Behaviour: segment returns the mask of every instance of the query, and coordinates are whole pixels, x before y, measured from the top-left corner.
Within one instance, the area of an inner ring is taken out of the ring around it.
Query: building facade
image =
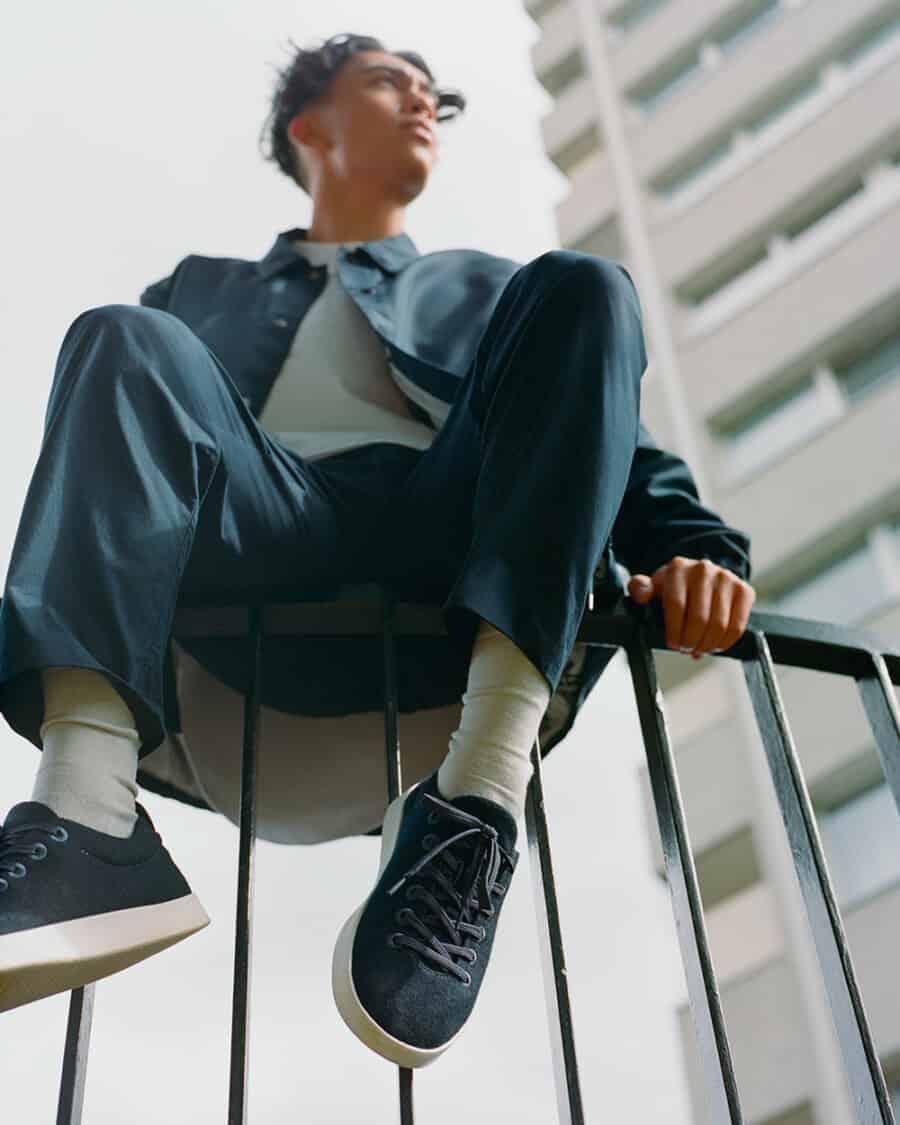
[[[617,259],[628,267],[641,293],[650,358],[642,395],[642,417],[658,441],[689,460],[707,503],[751,535],[757,608],[867,628],[896,640],[900,632],[900,3],[891,0],[524,0],[539,32],[531,50],[534,71],[553,103],[540,125],[547,155],[567,178],[569,190],[557,207],[559,245]],[[732,662],[660,653],[658,667],[745,1119],[751,1125],[850,1125],[854,1120],[788,853],[773,844],[772,798],[760,780],[760,747],[746,709],[737,706]],[[854,684],[839,677],[782,668],[778,677],[875,1041],[900,1115],[900,979],[894,954],[900,946],[900,823]],[[687,1000],[677,1013],[695,1122],[708,1121]],[[665,875],[647,769],[642,771],[648,837],[658,876]]]

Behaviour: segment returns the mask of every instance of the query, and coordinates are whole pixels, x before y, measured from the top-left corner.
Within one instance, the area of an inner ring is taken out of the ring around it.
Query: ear
[[[292,118],[287,127],[287,133],[291,140],[305,146],[309,146],[312,138],[316,135],[316,127],[309,114],[305,113],[299,113]]]

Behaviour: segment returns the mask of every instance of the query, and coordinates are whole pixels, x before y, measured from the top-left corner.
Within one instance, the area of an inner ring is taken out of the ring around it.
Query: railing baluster
[[[584,1115],[574,1040],[573,1024],[555,883],[552,866],[543,792],[539,743],[536,739],[531,752],[533,772],[526,792],[525,815],[530,867],[541,950],[541,961],[559,1119],[560,1125],[584,1125]]]
[[[709,949],[696,870],[691,850],[680,790],[652,651],[643,625],[638,624],[626,648],[646,754],[672,905],[679,939],[696,1039],[704,1076],[711,1123],[715,1125],[741,1125],[742,1118],[735,1075],[720,998]]]
[[[862,1003],[821,849],[813,814],[779,694],[768,639],[778,663],[855,677],[888,782],[900,809],[900,721],[892,687],[900,671],[900,652],[873,633],[756,610],[742,639],[716,659],[741,660],[790,844],[861,1125],[894,1125],[893,1113]],[[249,636],[250,683],[245,696],[228,1125],[244,1125],[246,1115],[253,876],[256,823],[256,774],[264,624],[280,635],[383,634],[385,675],[385,742],[389,802],[401,793],[395,619],[401,619],[400,635],[442,635],[445,627],[437,606],[396,605],[381,586],[381,613],[371,604],[229,602],[218,606],[181,606],[178,615],[179,631],[188,636]],[[725,1025],[709,951],[697,880],[652,652],[666,647],[662,619],[623,599],[613,610],[587,613],[576,639],[591,645],[625,647],[633,681],[692,1013],[714,1125],[740,1125],[742,1119]],[[537,909],[560,1120],[564,1125],[584,1125],[568,989],[542,790],[540,745],[535,743],[525,810],[530,863]],[[72,989],[56,1125],[80,1125],[95,985]],[[401,1125],[413,1125],[413,1069],[399,1067]]]
[[[751,631],[757,645],[758,659],[744,662],[744,672],[790,846],[836,1028],[860,1125],[893,1125],[894,1118],[884,1077],[869,1027],[820,842],[815,817],[793,741],[764,632]]]
[[[900,715],[883,656],[870,651],[867,655],[871,665],[871,672],[864,674],[858,673],[856,679],[858,690],[874,736],[876,746],[887,781],[893,793],[895,802],[900,811]]]
[[[247,1050],[249,1027],[249,986],[251,955],[253,890],[253,868],[256,828],[256,784],[257,744],[262,677],[263,607],[259,603],[248,606],[248,644],[250,660],[250,683],[245,695],[241,789],[239,857],[236,913],[228,1125],[243,1125],[246,1118],[247,1088]]]
[[[91,983],[71,991],[57,1114],[57,1125],[81,1125],[87,1064],[93,1011],[95,983]]]
[[[385,745],[388,791],[388,802],[392,801],[400,794],[402,785],[398,721],[398,699],[395,637],[393,621],[393,598],[382,586],[381,591],[384,676]],[[414,1125],[413,1088],[413,1069],[398,1065],[398,1087],[401,1125]]]

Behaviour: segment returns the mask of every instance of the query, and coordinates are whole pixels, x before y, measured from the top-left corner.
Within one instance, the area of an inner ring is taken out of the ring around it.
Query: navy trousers
[[[593,576],[624,494],[638,436],[640,380],[647,363],[638,300],[630,280],[610,262],[561,250],[521,266],[502,292],[445,423],[425,452],[385,441],[309,463],[261,430],[220,361],[186,324],[165,311],[117,303],[87,310],[74,319],[62,342],[47,406],[43,439],[18,525],[0,613],[0,707],[10,725],[39,748],[43,700],[38,669],[47,666],[86,666],[105,673],[135,713],[143,756],[159,745],[174,723],[167,660],[177,603],[244,592],[249,596],[310,593],[349,582],[382,581],[397,593],[441,603],[454,655],[440,684],[432,663],[418,696],[400,709],[459,700],[476,627],[482,618],[512,638],[555,689],[582,619]],[[264,703],[307,713],[345,713],[378,705],[363,686],[366,664],[347,665],[347,639],[314,637],[291,649],[291,638],[268,638],[264,655]],[[247,662],[230,643],[183,642],[211,670],[239,689],[246,684]],[[370,693],[381,690],[370,671]]]

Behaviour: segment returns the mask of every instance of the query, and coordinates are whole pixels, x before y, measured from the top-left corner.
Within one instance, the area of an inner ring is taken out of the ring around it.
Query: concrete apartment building
[[[900,632],[900,4],[895,0],[524,0],[540,34],[532,46],[532,68],[554,103],[540,124],[547,154],[571,184],[557,211],[559,245],[621,260],[637,282],[644,310],[651,365],[643,382],[642,417],[658,441],[690,461],[705,501],[752,537],[757,608],[864,627],[896,640]],[[661,653],[659,673],[745,1118],[751,1125],[850,1125],[855,1122],[804,910],[752,716],[740,669],[729,661]],[[806,779],[867,1013],[900,1119],[900,821],[852,681],[783,667],[777,677]],[[708,1119],[686,995],[678,1016],[693,1118],[698,1125]],[[658,876],[665,876],[647,769],[642,770],[647,828]]]

